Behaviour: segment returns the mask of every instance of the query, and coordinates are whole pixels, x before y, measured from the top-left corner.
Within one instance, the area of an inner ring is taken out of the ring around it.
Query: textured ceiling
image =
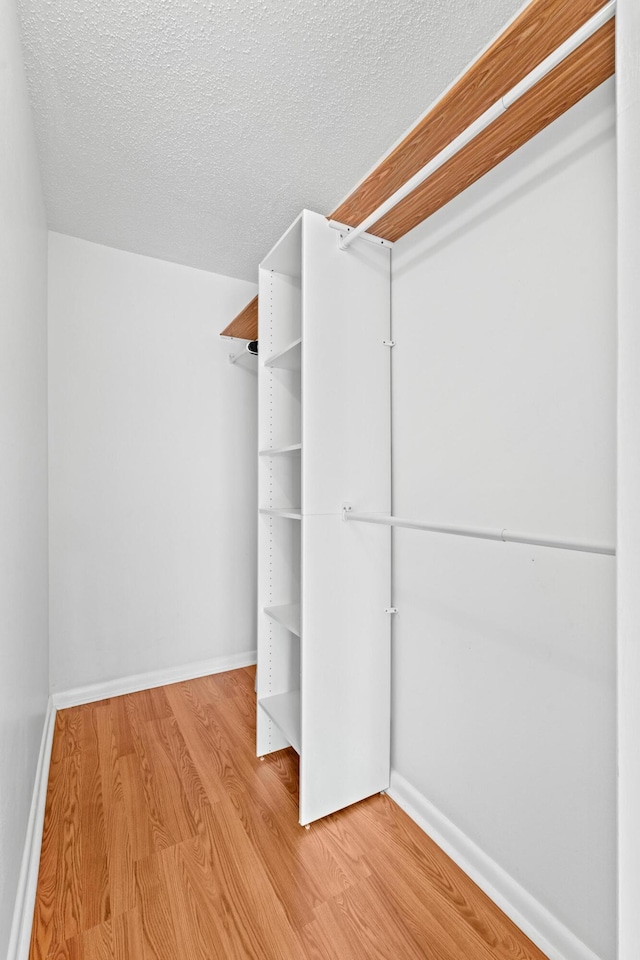
[[[255,281],[258,262],[303,207],[328,213],[522,5],[519,0],[156,0],[19,0],[27,69],[39,145],[50,229],[104,244]]]

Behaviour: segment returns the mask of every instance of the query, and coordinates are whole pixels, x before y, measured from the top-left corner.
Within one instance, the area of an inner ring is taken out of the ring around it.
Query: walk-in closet
[[[640,4],[635,0],[489,0],[257,3],[0,0],[0,508],[0,955],[13,960],[634,960],[640,958],[640,327]]]

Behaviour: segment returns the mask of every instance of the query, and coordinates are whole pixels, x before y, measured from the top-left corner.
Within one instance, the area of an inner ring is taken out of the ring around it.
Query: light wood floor
[[[304,829],[297,822],[297,756],[289,749],[260,760],[255,759],[253,669],[240,670],[61,711],[57,715],[30,959],[35,960],[247,960],[303,960],[392,960],[544,960],[542,955],[387,796],[376,796]]]

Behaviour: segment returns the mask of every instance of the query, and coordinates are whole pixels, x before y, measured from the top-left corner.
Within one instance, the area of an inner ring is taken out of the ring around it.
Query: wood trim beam
[[[533,0],[522,12],[460,78],[398,145],[331,214],[331,218],[353,226],[359,224],[497,100],[519,82],[604,5],[603,0]],[[386,239],[396,239],[404,234],[394,231],[393,236],[381,234]],[[530,136],[538,132],[532,124]],[[532,90],[534,99],[540,85]],[[505,117],[513,116],[510,110]]]
[[[330,215],[330,219],[355,226],[378,207],[499,98],[507,92],[602,7],[606,0],[533,0],[401,141]],[[611,20],[473,141],[371,228],[371,232],[394,242],[438,210],[587,95],[615,72],[615,20]],[[221,334],[258,339],[257,296]]]
[[[256,295],[240,312],[221,333],[220,336],[231,337],[250,340],[256,340],[258,337],[258,296]]]
[[[370,233],[393,241],[397,240],[454,198],[556,119],[613,74],[615,70],[615,20],[610,20],[596,33],[454,157],[371,228]]]

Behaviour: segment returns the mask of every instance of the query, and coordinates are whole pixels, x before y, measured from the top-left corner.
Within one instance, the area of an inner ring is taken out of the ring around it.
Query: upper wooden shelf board
[[[375,168],[330,215],[330,219],[352,226],[358,225],[495,102],[504,95],[605,5],[605,0],[532,0],[385,158]],[[612,75],[615,70],[615,23],[612,19],[438,171],[371,227],[370,232],[387,240],[396,241],[502,161]],[[258,337],[256,297],[223,333],[227,336],[241,336],[231,332],[238,320],[252,318],[250,329],[252,340]]]
[[[258,296],[256,295],[220,334],[222,336],[251,340],[258,340]]]
[[[332,213],[332,218],[352,226],[361,222],[494,103],[512,88],[606,4],[604,0],[532,0],[400,142]],[[528,139],[606,79],[614,70],[613,26],[611,22],[602,29],[610,73],[603,70],[602,62],[589,66],[589,57],[584,56],[584,48],[592,45],[597,48],[603,43],[603,37],[595,36],[523,98],[530,120],[526,131]],[[369,230],[394,242],[433,211],[432,204],[426,205],[424,215],[415,197],[431,183],[431,179]],[[511,137],[511,124],[521,125],[523,106],[518,112],[515,105],[484,134],[499,126],[506,136],[502,151],[495,150],[494,166],[525,141],[519,136]],[[463,152],[469,177],[475,164],[475,148],[482,135]],[[459,160],[459,155],[435,174],[441,181],[451,176],[446,171]],[[420,219],[406,217],[406,205],[412,202]],[[536,101],[543,93],[548,107],[540,112],[536,108]],[[481,162],[481,172],[470,178],[470,183],[487,171]],[[580,82],[574,84],[573,73],[580,71]]]

